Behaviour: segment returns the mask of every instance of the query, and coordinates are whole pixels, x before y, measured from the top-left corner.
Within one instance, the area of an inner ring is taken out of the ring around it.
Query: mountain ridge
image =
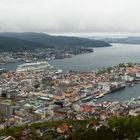
[[[29,44],[33,43],[31,48],[32,50],[35,45],[34,50],[38,44],[39,49],[40,48],[44,48],[45,46],[51,48],[53,47],[58,48],[64,48],[69,47],[74,48],[83,46],[84,47],[106,47],[111,46],[110,44],[103,41],[97,40],[95,40],[84,38],[69,36],[55,36],[43,33],[27,32],[20,33],[14,32],[0,32],[0,38],[2,38],[0,44],[1,44],[0,47],[1,48],[3,47],[1,45],[14,47],[14,44],[21,46],[23,46],[23,48],[26,48],[24,45],[24,41],[27,46],[27,49],[31,50]],[[10,40],[12,39],[15,41],[11,41],[9,45],[9,40]],[[22,45],[19,44],[20,40],[23,43]],[[8,45],[6,42],[6,36],[7,37]],[[16,43],[16,38],[17,40],[18,43]],[[16,48],[13,49],[16,50]],[[5,39],[3,38],[5,37]],[[0,49],[1,51],[2,49]]]
[[[33,50],[40,47],[42,48],[46,48],[48,46],[42,45],[44,44],[37,43],[30,41],[20,39],[11,37],[8,37],[0,36],[0,52],[17,52],[29,50]]]

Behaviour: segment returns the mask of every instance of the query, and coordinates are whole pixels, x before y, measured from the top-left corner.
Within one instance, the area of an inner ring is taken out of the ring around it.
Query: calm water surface
[[[119,63],[126,62],[140,62],[140,45],[136,45],[120,44],[111,44],[113,45],[112,47],[96,48],[95,48],[93,53],[84,54],[80,55],[78,55],[72,58],[59,60],[55,60],[51,61],[51,64],[56,67],[60,68],[64,71],[71,70],[85,71],[89,71],[96,70],[96,68],[98,68],[110,66],[115,65]]]
[[[95,48],[93,53],[88,54],[84,54],[76,56],[72,58],[65,59],[59,60],[55,60],[48,62],[57,68],[59,68],[63,70],[65,72],[69,70],[86,71],[90,71],[95,70],[98,68],[106,67],[119,64],[120,63],[133,62],[135,63],[136,62],[140,63],[140,45],[116,44],[111,44],[114,46],[110,47],[100,48]],[[98,102],[107,101],[112,101],[117,100],[121,102],[128,100],[134,97],[139,97],[140,95],[140,84],[138,84],[133,87],[126,87],[124,90],[118,91],[114,93],[107,94],[102,98],[99,99]],[[20,63],[8,63],[10,64],[6,64],[4,67],[9,70],[15,70]]]

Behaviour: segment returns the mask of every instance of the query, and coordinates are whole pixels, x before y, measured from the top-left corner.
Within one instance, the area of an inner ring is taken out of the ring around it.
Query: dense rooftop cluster
[[[110,102],[108,101],[100,103],[96,102],[99,98],[103,98],[107,94],[112,94],[116,91],[126,87],[127,86],[134,86],[134,84],[137,84],[140,79],[140,65],[128,63],[129,64],[121,64],[107,68],[100,69],[94,72],[80,72],[70,71],[64,74],[65,73],[58,72],[58,70],[52,67],[47,69],[46,71],[38,72],[34,71],[12,72],[5,72],[0,75],[0,112],[0,129],[6,131],[6,133],[1,133],[3,135],[12,135],[11,133],[7,133],[16,127],[22,128],[21,133],[34,133],[37,135],[41,135],[41,137],[49,133],[54,134],[58,138],[63,136],[66,131],[70,132],[71,124],[65,123],[64,120],[90,120],[93,118],[99,122],[95,126],[105,125],[108,119],[113,116],[135,116],[139,114],[140,110],[140,98],[135,98],[131,100],[121,103],[117,101]],[[47,125],[43,128],[35,128],[35,131],[29,129],[29,132],[24,132],[23,126],[27,126],[27,128],[31,125],[38,122],[43,124],[45,122],[51,122],[49,121],[60,122],[64,122],[55,127],[51,127],[47,129]],[[24,135],[26,134],[19,134]],[[12,136],[16,137],[15,135]]]

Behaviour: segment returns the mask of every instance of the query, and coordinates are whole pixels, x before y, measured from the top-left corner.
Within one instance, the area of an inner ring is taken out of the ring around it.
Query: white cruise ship
[[[19,65],[16,71],[19,72],[31,71],[38,72],[42,72],[51,67],[51,65],[46,61],[41,61],[39,62],[27,63]]]

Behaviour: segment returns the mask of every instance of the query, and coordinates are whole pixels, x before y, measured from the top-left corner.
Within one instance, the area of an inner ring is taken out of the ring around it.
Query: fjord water
[[[94,48],[94,52],[93,53],[89,53],[75,56],[76,57],[65,59],[59,60],[55,60],[51,61],[51,63],[52,65],[61,69],[64,71],[70,70],[85,71],[90,71],[95,70],[98,68],[106,67],[119,64],[119,63],[132,62],[136,62],[140,63],[140,45],[122,44],[112,44],[112,46],[110,47]]]
[[[123,101],[130,100],[130,99],[140,97],[140,84],[137,84],[132,87],[127,87],[124,89],[111,93],[107,94],[102,98],[98,99],[97,102],[110,101],[120,101],[122,104]]]
[[[90,71],[95,70],[98,68],[106,67],[119,64],[119,63],[134,62],[140,63],[140,45],[122,44],[112,44],[112,47],[96,48],[94,48],[94,52],[89,54],[85,54],[79,55],[69,59],[57,60],[51,61],[51,63],[53,66],[61,68],[64,71],[70,70],[85,71]],[[133,87],[127,87],[123,90],[118,91],[113,93],[106,94],[103,98],[98,99],[97,102],[110,101],[118,101],[122,102],[129,99],[139,97],[140,95],[140,84],[137,84]]]
[[[90,71],[95,70],[98,68],[106,67],[119,64],[119,63],[132,62],[136,63],[134,62],[140,63],[140,45],[121,44],[112,44],[112,46],[111,47],[95,48],[93,53],[89,53],[75,56],[73,58],[69,58],[60,60],[55,60],[48,62],[52,65],[57,68],[59,68],[63,70],[65,72],[69,70],[86,71]],[[140,84],[138,84],[133,87],[127,87],[123,90],[117,91],[118,92],[108,94],[98,100],[98,102],[107,101],[112,101],[117,100],[121,102],[127,100],[128,100],[134,97],[139,97],[140,95]],[[15,70],[20,63],[16,63],[9,63],[5,65],[5,68],[9,70]]]
[[[83,54],[75,56],[71,58],[69,58],[58,60],[53,60],[49,62],[52,65],[57,68],[59,68],[63,70],[65,72],[69,70],[86,71],[90,71],[95,70],[98,68],[106,67],[119,64],[119,63],[132,62],[136,62],[140,63],[140,45],[122,44],[112,44],[112,46],[110,47],[108,47],[94,48],[94,52],[90,53]],[[16,62],[12,63],[8,63],[5,65],[3,66],[8,70],[16,70],[16,69],[20,63],[21,64],[23,62]]]

